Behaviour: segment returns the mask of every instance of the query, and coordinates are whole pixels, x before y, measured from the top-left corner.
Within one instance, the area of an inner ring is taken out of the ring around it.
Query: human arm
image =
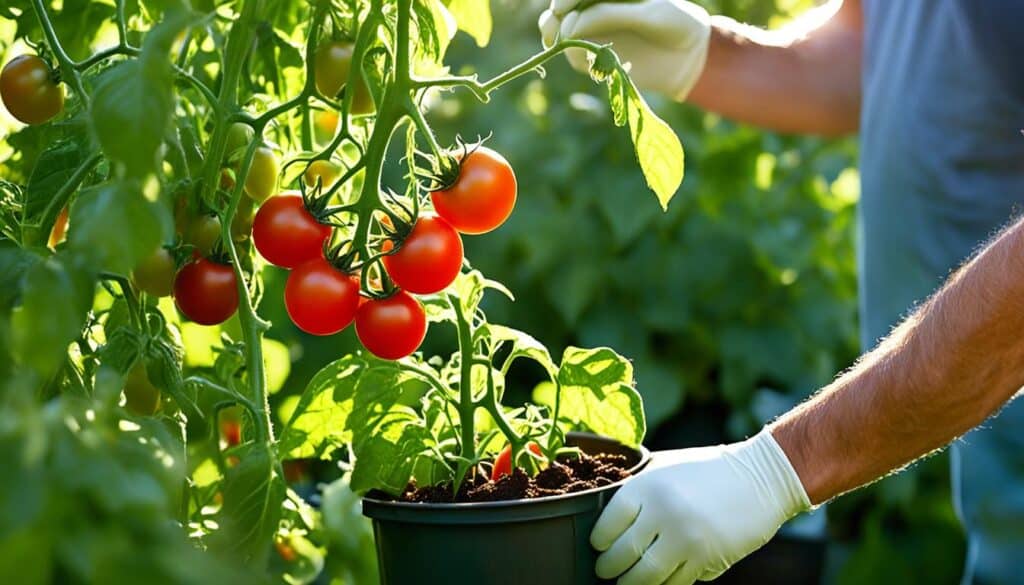
[[[658,91],[736,120],[779,131],[838,135],[856,130],[859,122],[862,26],[859,0],[834,0],[808,12],[780,29],[769,31],[738,23],[724,16],[709,16],[701,7],[683,0],[645,0],[638,2],[600,2],[591,5],[580,0],[554,0],[539,22],[546,43],[550,44],[556,37],[581,38],[601,43],[611,43],[623,60],[632,63],[632,75],[641,88]],[[569,52],[570,61],[577,69],[587,69],[585,54]]]
[[[685,584],[716,577],[737,561],[768,541],[783,522],[804,510],[878,478],[942,446],[984,420],[1015,395],[1024,381],[1024,225],[1021,221],[997,238],[951,278],[941,291],[921,307],[874,350],[809,401],[777,420],[752,439],[737,444],[655,453],[655,467],[630,481],[616,494],[594,528],[591,541],[603,553],[597,564],[597,573],[607,579],[623,574],[619,585]]]
[[[813,503],[820,503],[873,480],[943,445],[977,425],[1013,397],[1024,383],[1024,223],[1018,222],[951,277],[943,289],[898,327],[893,333],[859,363],[812,399],[771,425],[771,432],[792,463]]]

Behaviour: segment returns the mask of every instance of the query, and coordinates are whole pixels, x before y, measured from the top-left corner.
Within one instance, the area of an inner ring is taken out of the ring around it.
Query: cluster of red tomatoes
[[[460,234],[480,234],[495,229],[510,215],[516,200],[516,180],[510,165],[501,155],[485,147],[478,147],[461,159],[458,177],[449,187],[431,193],[435,213],[424,214],[417,218],[406,236],[400,240],[386,239],[382,246],[384,269],[396,289],[386,296],[361,294],[359,275],[347,272],[324,256],[325,245],[331,238],[331,227],[321,223],[309,212],[301,196],[288,194],[271,197],[257,212],[253,226],[253,241],[260,254],[274,265],[291,270],[285,287],[284,298],[288,313],[298,328],[315,335],[334,335],[354,322],[358,339],[372,354],[385,359],[398,359],[414,352],[424,339],[427,326],[424,310],[414,295],[434,294],[448,287],[459,274],[463,261],[463,247]]]

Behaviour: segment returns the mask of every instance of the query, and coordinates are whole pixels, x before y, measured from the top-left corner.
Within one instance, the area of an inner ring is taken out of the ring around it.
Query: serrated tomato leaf
[[[574,428],[585,430],[616,439],[629,446],[639,446],[646,432],[642,398],[633,386],[634,382],[632,363],[609,348],[583,349],[569,346],[565,351],[557,376],[557,384],[547,384],[540,386],[534,394],[534,401],[554,409],[558,398],[559,420]]]
[[[129,181],[115,181],[87,190],[80,195],[71,209],[69,240],[71,249],[93,262],[97,269],[126,274],[142,259],[153,252],[166,239],[165,235],[170,229],[169,211],[145,197],[140,187]]]
[[[685,157],[681,142],[671,127],[653,112],[630,79],[616,69],[608,74],[605,80],[608,85],[610,102],[615,123],[620,126],[628,123],[636,156],[648,186],[653,190],[661,206],[665,210],[681,184],[684,177]]]
[[[455,18],[458,24],[458,28],[471,36],[479,47],[484,47],[489,43],[493,27],[493,21],[489,0],[447,0],[447,8]]]

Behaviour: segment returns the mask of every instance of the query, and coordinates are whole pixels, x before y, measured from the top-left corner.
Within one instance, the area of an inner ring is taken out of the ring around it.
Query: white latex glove
[[[684,100],[699,78],[706,62],[711,31],[710,16],[702,7],[684,0],[604,1],[577,11],[582,0],[552,0],[551,6],[540,16],[539,25],[545,45],[550,47],[558,39],[580,39],[602,44],[610,43],[623,62],[630,63],[632,80],[642,89],[657,91],[680,101]],[[571,64],[583,73],[589,71],[588,52],[581,49],[570,49],[566,54]]]
[[[591,542],[596,549],[603,551],[596,564],[596,573],[603,578],[610,579],[620,575],[618,585],[687,585],[716,578],[734,563],[768,542],[782,524],[795,515],[810,508],[810,501],[796,473],[785,454],[766,428],[750,440],[729,445],[659,452],[655,453],[650,468],[629,481],[613,497],[592,531]]]

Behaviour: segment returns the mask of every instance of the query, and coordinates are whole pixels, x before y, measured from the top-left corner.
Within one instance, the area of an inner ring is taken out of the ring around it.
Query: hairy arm
[[[687,99],[691,103],[733,119],[783,132],[839,135],[855,131],[859,123],[862,27],[860,0],[832,0],[782,29],[767,31],[739,23],[726,17],[713,17],[709,51],[704,71]]]
[[[946,286],[855,366],[813,398],[773,424],[770,431],[789,458],[813,504],[817,504],[876,479],[942,446],[980,423],[1011,399],[1024,384],[1024,222],[1017,222],[954,275]]]

